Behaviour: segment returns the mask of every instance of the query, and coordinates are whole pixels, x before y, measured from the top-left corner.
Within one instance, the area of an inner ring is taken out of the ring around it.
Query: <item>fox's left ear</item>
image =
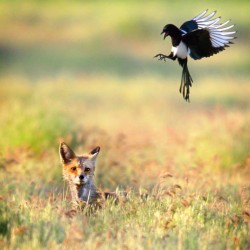
[[[66,164],[70,162],[72,162],[70,161],[76,157],[74,152],[73,151],[66,143],[62,142],[59,147],[59,152],[61,160],[61,162]]]
[[[95,148],[88,154],[90,155],[90,159],[94,162],[95,162],[98,155],[100,151],[100,147],[99,146]]]

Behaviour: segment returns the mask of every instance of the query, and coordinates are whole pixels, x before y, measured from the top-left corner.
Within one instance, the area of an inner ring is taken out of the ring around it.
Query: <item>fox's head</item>
[[[76,155],[73,151],[66,143],[62,142],[59,148],[59,152],[61,160],[63,167],[63,174],[65,179],[69,181],[74,183],[76,185],[82,186],[87,184],[90,183],[94,175],[95,167],[96,160],[100,150],[100,146],[93,149],[90,153],[79,156]]]

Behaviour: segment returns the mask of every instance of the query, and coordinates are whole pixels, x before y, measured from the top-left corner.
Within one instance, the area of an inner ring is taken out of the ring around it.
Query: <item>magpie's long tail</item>
[[[181,83],[179,91],[183,94],[183,98],[187,101],[189,101],[190,88],[192,85],[192,83],[193,81],[188,69],[187,64],[187,57],[186,59],[182,59],[178,58],[178,61],[180,65],[181,65],[183,69],[182,74]]]

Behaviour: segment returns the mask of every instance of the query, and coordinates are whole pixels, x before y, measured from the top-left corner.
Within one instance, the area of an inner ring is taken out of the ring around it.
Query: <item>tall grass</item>
[[[53,83],[41,82],[35,85],[21,83],[14,86],[22,91],[17,92],[14,99],[10,98],[5,99],[3,104],[6,108],[1,111],[2,130],[1,175],[0,183],[2,187],[0,199],[1,213],[0,222],[1,246],[5,248],[68,248],[75,249],[83,247],[87,249],[99,248],[106,249],[126,248],[141,249],[156,247],[162,249],[184,248],[197,249],[214,247],[218,249],[229,248],[247,248],[249,244],[249,191],[248,187],[249,153],[249,118],[248,101],[240,98],[249,91],[247,83],[242,85],[243,93],[235,91],[232,84],[226,95],[230,96],[236,104],[233,108],[228,102],[210,103],[210,96],[222,95],[216,92],[216,83],[210,83],[210,92],[201,93],[199,89],[206,89],[206,83],[196,88],[199,96],[187,106],[179,97],[174,84],[165,85],[165,80],[157,79],[157,83],[152,78],[143,83],[143,77],[126,84],[121,80],[103,76],[101,84],[95,77],[72,79],[65,78],[53,79]],[[68,190],[63,185],[57,148],[60,140],[65,140],[79,153],[85,152],[97,145],[102,146],[97,167],[96,183],[100,188],[113,190],[117,188],[130,190],[130,197],[127,202],[116,205],[110,201],[101,209],[91,215],[83,211],[72,217],[70,210],[70,199]],[[9,95],[9,88],[5,80],[0,84],[3,96]],[[105,82],[105,88],[101,87]]]

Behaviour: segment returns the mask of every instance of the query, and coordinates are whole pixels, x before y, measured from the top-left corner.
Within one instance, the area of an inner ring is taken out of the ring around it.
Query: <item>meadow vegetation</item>
[[[0,125],[0,249],[250,249],[250,237],[250,112],[249,57],[246,51],[250,35],[248,27],[250,2],[246,1],[212,1],[208,3],[190,1],[188,10],[179,7],[187,1],[74,1],[70,2],[62,1],[0,1]],[[172,22],[178,24],[207,8],[216,9],[226,22],[229,17],[237,24],[238,38],[232,47],[214,57],[200,61],[190,61],[190,71],[194,81],[191,91],[191,103],[186,103],[178,91],[182,69],[174,62],[159,62],[153,59],[154,55],[160,52],[168,53],[170,42],[161,40],[160,32],[165,23]],[[103,208],[91,213],[88,208],[76,214],[71,213],[69,190],[63,181],[58,149],[60,141],[64,141],[80,154],[90,150],[97,145],[101,147],[96,170],[96,185],[103,190],[125,190],[129,192],[129,199],[116,204],[110,199]]]

